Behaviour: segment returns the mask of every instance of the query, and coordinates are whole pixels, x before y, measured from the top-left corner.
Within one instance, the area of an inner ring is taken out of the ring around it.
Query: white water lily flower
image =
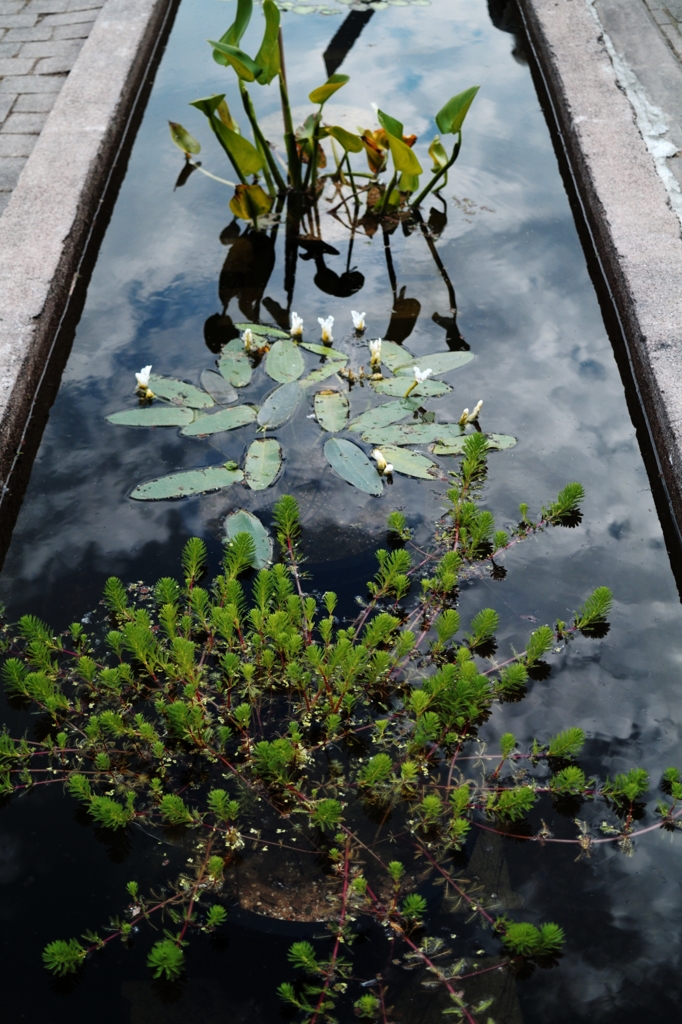
[[[148,388],[152,366],[151,364],[142,368],[139,373],[135,374],[137,384],[140,389],[147,390]]]
[[[388,462],[384,471],[384,475],[389,475],[393,473],[394,469],[393,465],[389,463]]]
[[[384,473],[386,468],[387,464],[386,460],[382,452],[378,449],[374,449],[371,453],[372,457],[377,462],[377,468],[380,473]]]
[[[365,312],[360,313],[352,309],[351,314],[354,328],[358,332],[363,332],[365,329]]]
[[[370,357],[371,366],[375,368],[379,367],[381,362],[381,353],[382,339],[378,339],[369,341]]]
[[[253,347],[254,343],[254,336],[252,331],[250,328],[246,328],[242,335],[242,339],[245,349],[248,351]]]
[[[418,367],[414,365],[413,369],[415,381],[418,384],[422,383],[427,380],[427,378],[433,374],[433,370],[429,368],[422,371],[420,371]]]
[[[332,330],[334,321],[333,315],[326,318],[322,318],[318,317],[318,322],[321,328],[321,339],[324,344],[332,344],[333,340]]]
[[[471,413],[468,417],[468,422],[471,423],[475,422],[478,418],[480,414],[483,405],[483,401],[479,400]]]
[[[290,333],[292,337],[301,337],[303,332],[303,319],[295,312],[291,312],[291,324]]]
[[[469,420],[469,411],[468,407],[465,407],[458,421],[459,426],[464,426]]]

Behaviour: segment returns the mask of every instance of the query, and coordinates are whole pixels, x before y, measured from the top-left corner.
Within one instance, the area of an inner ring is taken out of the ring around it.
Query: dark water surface
[[[431,7],[397,6],[375,12],[340,68],[352,81],[329,105],[327,115],[348,128],[375,126],[373,103],[404,121],[406,131],[430,140],[435,129],[430,117],[449,96],[475,83],[483,86],[466,124],[463,152],[446,189],[448,223],[436,247],[457,291],[460,330],[476,359],[446,377],[455,391],[427,405],[449,421],[483,398],[482,429],[518,436],[518,447],[492,456],[486,502],[502,527],[515,523],[520,500],[536,511],[570,479],[585,485],[584,523],[576,530],[554,530],[513,549],[506,558],[507,580],[465,587],[460,605],[464,621],[486,604],[501,612],[500,651],[522,646],[534,620],[567,619],[595,586],[607,584],[616,594],[611,631],[602,642],[579,639],[523,701],[497,710],[481,733],[492,744],[509,729],[523,745],[573,724],[589,735],[583,768],[602,775],[638,765],[650,771],[654,786],[667,764],[681,765],[679,684],[682,656],[680,603],[621,383],[528,68],[513,37],[494,28],[484,0],[437,0]],[[286,452],[285,474],[273,489],[257,493],[240,488],[180,502],[138,503],[127,497],[135,483],[170,471],[241,459],[254,427],[204,440],[179,437],[176,430],[133,430],[109,426],[103,416],[132,405],[133,372],[149,361],[156,371],[194,381],[215,361],[204,341],[204,322],[222,310],[218,290],[231,190],[197,174],[173,192],[182,160],[168,139],[167,119],[179,120],[202,141],[205,167],[230,178],[228,166],[190,100],[225,88],[232,110],[244,122],[232,78],[212,62],[205,40],[223,34],[235,5],[220,0],[183,0],[96,266],[75,343],[39,452],[0,581],[0,594],[13,618],[30,610],[61,629],[97,605],[106,576],[151,580],[173,571],[186,536],[204,536],[216,565],[223,515],[239,505],[265,516],[283,492],[301,497],[311,569],[321,589],[334,587],[351,612],[390,509],[401,505],[425,543],[445,485],[396,478],[392,489],[377,501],[341,483],[323,461],[323,433],[305,409],[279,435]],[[124,882],[135,876],[143,887],[160,879],[167,848],[137,832],[113,848],[49,786],[4,808],[0,817],[0,894],[2,1002],[7,1019],[49,1024],[90,1020],[144,1024],[268,1022],[281,1018],[275,986],[290,976],[285,953],[291,938],[230,920],[220,940],[197,939],[188,951],[188,982],[176,991],[156,987],[143,964],[151,940],[146,933],[129,952],[116,942],[73,983],[54,983],[39,965],[45,942],[99,927],[125,906]],[[606,844],[590,859],[575,860],[576,846],[506,845],[511,890],[523,899],[522,920],[558,922],[567,932],[565,955],[557,967],[518,981],[518,1000],[496,1022],[655,1022],[673,1019],[680,995],[681,839],[655,832],[641,839],[629,859]],[[338,347],[365,348],[351,336],[350,308],[367,311],[368,337],[387,336],[392,308],[420,310],[406,344],[418,355],[460,343],[451,324],[447,291],[420,232],[391,236],[398,300],[395,304],[380,235],[357,238],[348,264],[348,232],[324,213],[321,233],[340,253],[327,257],[327,267],[340,275],[350,266],[364,275],[364,286],[351,299],[324,295],[314,284],[315,262],[299,260],[293,306],[310,329],[318,316],[335,315]],[[308,111],[307,93],[326,78],[322,55],[342,18],[284,16],[290,94],[298,124]],[[441,1019],[418,982],[396,1002],[395,1020],[415,1022]],[[277,123],[278,93],[252,88],[266,127]],[[281,246],[264,296],[285,308]],[[548,805],[539,805],[548,826],[562,836],[576,834]],[[362,978],[381,968],[364,945],[357,950]],[[235,296],[227,312],[236,320],[247,319],[248,298]],[[10,729],[30,728],[30,720],[7,709]],[[370,404],[363,391],[352,392],[354,415]],[[459,924],[442,912],[434,927],[455,931]],[[246,400],[267,390],[262,373]],[[653,823],[654,798],[643,824]]]

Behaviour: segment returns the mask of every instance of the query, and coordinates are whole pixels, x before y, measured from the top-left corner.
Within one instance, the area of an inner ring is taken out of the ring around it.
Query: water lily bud
[[[416,383],[423,383],[429,376],[433,374],[433,370],[429,368],[424,370],[425,371],[420,371],[418,367],[415,366],[413,369]]]
[[[370,361],[372,369],[377,369],[381,363],[381,353],[382,339],[377,339],[369,342],[370,356]]]
[[[321,328],[321,339],[323,343],[331,345],[333,341],[332,329],[334,321],[333,315],[326,318],[322,318],[318,317],[318,322]]]
[[[384,473],[388,464],[382,452],[378,449],[374,449],[371,453],[377,464],[378,471],[382,474]]]
[[[358,332],[363,332],[365,329],[365,312],[360,313],[352,309],[351,314],[354,328]]]
[[[468,417],[467,422],[472,423],[476,422],[480,414],[482,408],[483,402],[482,400],[479,400],[474,408],[472,412]]]
[[[291,327],[290,332],[291,336],[301,338],[303,331],[303,319],[295,312],[291,312]]]
[[[254,346],[254,336],[252,331],[250,328],[246,328],[242,335],[242,341],[247,352]]]
[[[467,406],[463,411],[458,421],[459,426],[464,426],[469,420],[469,410]]]
[[[142,368],[135,376],[138,388],[147,391],[152,367],[151,364]]]

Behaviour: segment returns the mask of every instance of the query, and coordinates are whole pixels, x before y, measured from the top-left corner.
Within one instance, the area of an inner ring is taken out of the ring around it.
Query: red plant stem
[[[350,841],[347,839],[344,852],[344,880],[343,885],[341,911],[335,943],[322,991],[319,996],[317,1005],[309,1024],[316,1024],[320,1010],[333,977],[335,964],[338,958],[339,950],[342,939],[342,931],[345,921],[347,910],[349,883],[350,845]]]
[[[478,902],[472,899],[454,880],[449,873],[445,871],[423,846],[419,845],[417,847],[420,851],[446,880],[458,893],[462,897],[471,905],[472,909],[480,913],[491,925],[495,925],[495,919],[483,909]]]

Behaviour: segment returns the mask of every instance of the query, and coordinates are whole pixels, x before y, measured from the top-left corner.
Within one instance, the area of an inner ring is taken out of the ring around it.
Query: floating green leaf
[[[488,448],[491,450],[504,450],[514,447],[517,443],[517,439],[510,435],[504,435],[493,433],[485,435],[488,441]],[[464,443],[466,438],[463,434],[460,438],[447,443],[436,443],[432,450],[434,454],[441,455],[454,455],[461,454],[464,449]]]
[[[194,416],[194,411],[189,408],[178,406],[157,404],[149,407],[141,407],[118,412],[106,417],[107,421],[116,425],[147,427],[183,426],[192,423]]]
[[[371,427],[365,430],[362,435],[363,439],[369,443],[380,445],[389,444],[399,445],[416,444],[429,444],[433,442],[440,442],[450,444],[458,444],[461,435],[461,429],[457,423],[419,423],[381,427]]]
[[[272,438],[253,440],[247,451],[244,468],[246,484],[253,490],[263,490],[272,484],[280,471],[282,463],[282,449],[279,443]]]
[[[192,154],[195,155],[201,151],[201,144],[180,124],[175,122],[169,121],[169,125],[171,137],[174,143],[188,156]]]
[[[381,361],[385,365],[393,372],[399,367],[406,365],[407,361],[415,359],[414,355],[407,349],[403,346],[391,341],[382,340],[381,351]]]
[[[323,381],[336,374],[345,364],[345,359],[341,360],[335,359],[313,371],[300,381],[302,386],[314,385]]]
[[[257,517],[251,513],[243,509],[232,513],[225,518],[224,525],[226,542],[230,541],[239,533],[248,533],[254,542],[255,552],[253,563],[254,568],[260,570],[265,568],[272,561],[273,553],[273,541],[268,531]]]
[[[243,479],[243,472],[238,469],[228,469],[223,465],[203,469],[178,472],[140,484],[132,491],[131,498],[146,501],[185,497],[222,489],[239,482]]]
[[[431,369],[436,376],[461,367],[473,360],[474,356],[472,352],[440,352],[415,358],[401,366],[397,367],[394,371],[398,376],[412,376],[415,365],[422,372],[427,369]]]
[[[406,475],[422,479],[436,479],[440,474],[439,467],[430,459],[418,453],[389,445],[382,445],[381,450],[387,462],[393,465],[394,471]]]
[[[300,347],[317,355],[336,360],[341,360],[346,361],[347,357],[345,354],[328,346],[306,342],[301,342]]]
[[[341,74],[333,74],[328,79],[326,83],[312,91],[309,95],[310,102],[322,105],[339,89],[349,81],[349,76]]]
[[[302,395],[301,385],[297,382],[284,383],[274,390],[265,401],[258,414],[257,419],[259,426],[266,428],[274,428],[280,426],[288,420],[296,410]]]
[[[216,404],[224,406],[232,404],[238,400],[238,394],[232,386],[223,376],[216,372],[211,370],[204,370],[201,375],[201,384],[204,389],[213,399]]]
[[[409,385],[409,381],[402,377],[396,377],[371,383],[375,392],[396,397],[403,397]],[[450,386],[440,381],[434,380],[426,380],[420,384],[410,393],[410,397],[435,397],[453,390]]]
[[[339,391],[331,390],[317,392],[314,398],[314,408],[317,421],[324,430],[331,432],[337,432],[343,430],[347,423],[350,407],[347,396]]]
[[[420,400],[411,397],[407,399],[402,399],[371,408],[354,419],[348,424],[348,429],[355,432],[361,432],[371,429],[377,429],[397,422],[420,407]]]
[[[435,119],[440,132],[444,134],[455,134],[460,131],[467,113],[480,87],[476,86],[468,89],[450,99],[437,114]]]
[[[253,334],[260,336],[271,337],[286,339],[290,337],[288,333],[277,327],[267,325],[248,323],[236,323],[234,326],[240,331],[251,330]]]
[[[362,450],[347,439],[329,438],[324,447],[324,453],[332,468],[345,480],[362,491],[374,495],[379,495],[383,493],[383,488],[381,480],[374,466]]]
[[[227,345],[218,362],[218,368],[222,376],[233,386],[239,388],[247,386],[251,382],[252,367],[250,362],[243,350],[231,349]]]
[[[203,416],[182,430],[181,434],[185,436],[198,436],[209,435],[238,428],[256,420],[257,409],[250,405],[240,405],[235,407],[222,409],[215,413]]]
[[[268,353],[265,364],[265,369],[268,375],[274,380],[281,383],[285,383],[297,380],[301,375],[305,368],[304,360],[297,344],[288,339],[276,341]]]
[[[150,375],[149,387],[155,395],[176,405],[197,409],[213,407],[214,403],[210,395],[198,388],[181,380],[169,377]]]

